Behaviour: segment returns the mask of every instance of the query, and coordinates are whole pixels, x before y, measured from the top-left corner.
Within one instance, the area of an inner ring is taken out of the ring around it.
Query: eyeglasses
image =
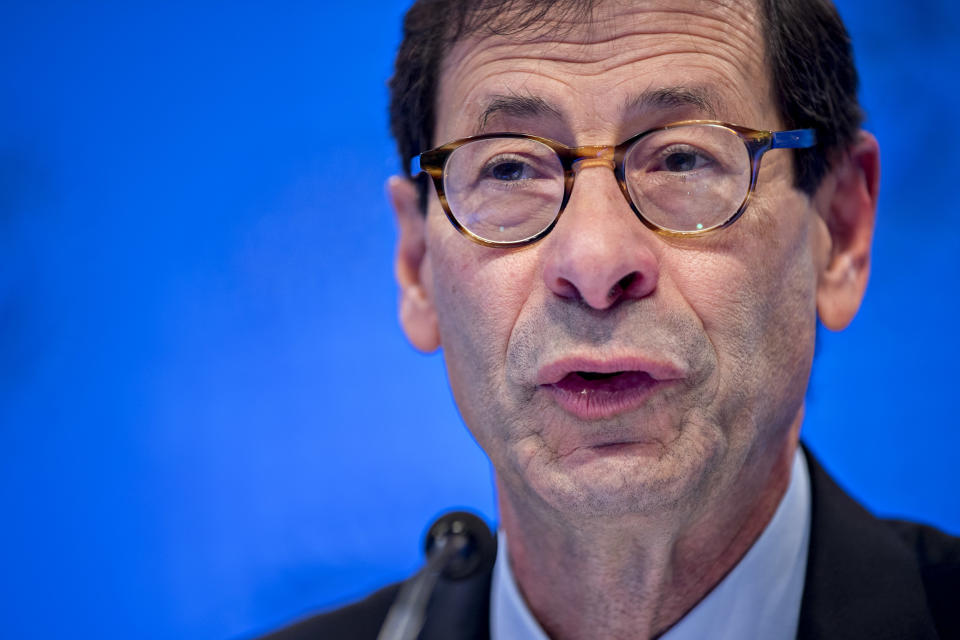
[[[432,179],[442,207],[451,223],[471,240],[489,247],[516,247],[534,243],[554,228],[572,193],[576,167],[607,166],[613,170],[621,190],[638,218],[650,229],[668,236],[698,235],[729,226],[743,214],[754,191],[763,154],[770,149],[799,149],[815,146],[815,130],[807,129],[776,132],[757,130],[715,121],[682,121],[640,133],[615,146],[569,147],[549,139],[518,133],[492,133],[460,139],[425,152],[411,160],[410,175],[426,172]]]

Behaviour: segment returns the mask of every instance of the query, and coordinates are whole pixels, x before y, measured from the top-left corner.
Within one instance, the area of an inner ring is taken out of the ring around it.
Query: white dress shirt
[[[771,521],[741,560],[712,591],[662,636],[659,640],[741,640],[747,638],[762,638],[766,640],[792,640],[796,637],[805,573],[809,538],[811,505],[809,474],[804,456],[798,449],[792,467],[790,483]],[[518,590],[508,560],[506,536],[502,530],[498,532],[498,549],[492,582],[490,618],[491,640],[547,640],[547,636],[530,611]]]

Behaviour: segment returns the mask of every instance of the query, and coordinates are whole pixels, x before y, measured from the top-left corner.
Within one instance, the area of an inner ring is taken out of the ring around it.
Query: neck
[[[707,502],[711,507],[688,518],[667,520],[638,517],[576,522],[544,518],[533,510],[519,510],[514,496],[499,482],[502,525],[509,539],[509,559],[518,586],[531,611],[552,639],[559,640],[588,637],[619,638],[654,638],[670,628],[708,594],[740,560],[771,520],[787,487],[796,446],[796,437],[787,440],[780,455],[757,474],[757,464],[744,465],[754,473],[744,472]]]

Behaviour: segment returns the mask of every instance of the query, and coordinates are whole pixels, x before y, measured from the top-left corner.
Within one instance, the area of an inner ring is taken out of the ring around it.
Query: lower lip
[[[639,372],[623,374],[630,379],[600,382],[577,379],[570,380],[566,379],[542,387],[552,394],[559,407],[581,419],[590,420],[608,418],[638,408],[648,400],[650,396],[667,383],[657,380],[646,374]]]

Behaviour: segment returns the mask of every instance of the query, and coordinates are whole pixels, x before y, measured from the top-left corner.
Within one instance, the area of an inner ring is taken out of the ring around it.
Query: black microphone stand
[[[427,563],[417,574],[403,585],[382,626],[377,640],[414,640],[423,627],[425,612],[434,588],[441,575],[447,579],[461,580],[475,574],[479,569],[488,567],[495,555],[493,537],[485,523],[476,515],[465,512],[453,512],[443,516],[431,525],[426,536]]]

